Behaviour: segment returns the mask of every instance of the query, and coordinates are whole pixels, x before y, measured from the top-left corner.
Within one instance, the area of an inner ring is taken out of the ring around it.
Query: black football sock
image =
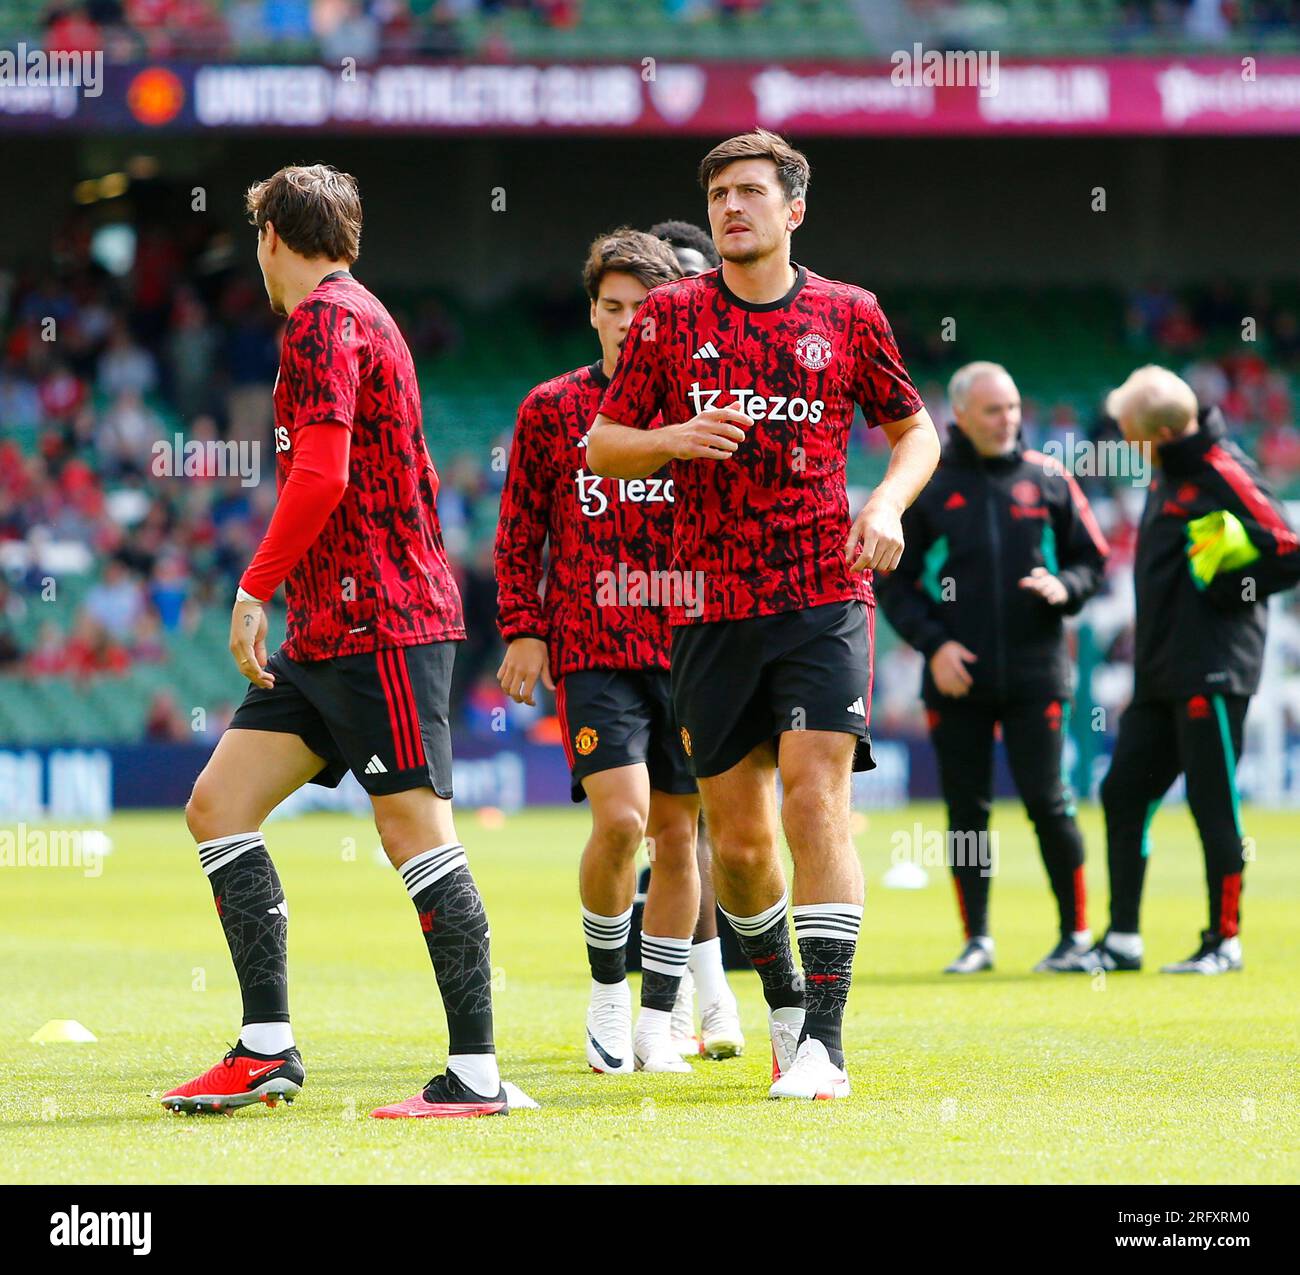
[[[626,979],[626,951],[633,908],[629,906],[624,912],[615,916],[604,916],[590,911],[583,905],[582,910],[584,934],[593,981],[604,984],[620,984]]]
[[[805,1019],[799,1042],[809,1038],[819,1040],[823,1044],[832,1063],[842,1068],[845,1062],[842,1041],[842,1023],[852,975],[852,967],[863,910],[859,905],[826,903],[796,906],[792,911],[802,961],[805,985]]]
[[[684,938],[650,936],[643,931],[641,937],[641,962],[643,973],[640,1003],[643,1008],[671,1012],[690,957],[692,942],[690,935]]]
[[[259,831],[230,835],[198,843],[200,861],[209,880],[241,990],[244,1024],[289,1023],[287,979],[287,905],[278,875]]]
[[[422,853],[402,864],[399,870],[417,910],[446,1012],[450,1055],[494,1054],[489,926],[483,904],[469,869],[463,845],[450,843]]]
[[[775,903],[754,916],[746,917],[733,915],[724,908],[720,908],[736,934],[740,948],[760,977],[765,999],[770,1009],[803,1007],[804,995],[791,948],[787,915],[788,893],[783,893]]]

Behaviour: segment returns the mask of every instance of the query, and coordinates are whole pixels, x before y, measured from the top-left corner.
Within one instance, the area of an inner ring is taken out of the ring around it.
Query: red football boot
[[[281,1098],[288,1104],[298,1095],[305,1080],[305,1070],[298,1050],[294,1047],[278,1055],[255,1054],[238,1044],[225,1055],[223,1060],[198,1077],[172,1090],[163,1097],[162,1105],[173,1112],[198,1113],[217,1113],[231,1111],[260,1101],[273,1108]]]

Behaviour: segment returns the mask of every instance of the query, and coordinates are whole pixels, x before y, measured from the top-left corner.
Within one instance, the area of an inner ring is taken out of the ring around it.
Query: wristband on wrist
[[[247,592],[241,587],[237,587],[236,602],[255,603],[259,605],[263,605],[263,600],[255,597]]]

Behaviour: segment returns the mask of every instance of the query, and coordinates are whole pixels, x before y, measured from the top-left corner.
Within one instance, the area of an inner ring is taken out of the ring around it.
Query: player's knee
[[[659,826],[648,839],[651,843],[653,862],[656,871],[668,872],[684,878],[690,878],[698,874],[694,840],[694,825],[690,820]]]
[[[750,875],[763,869],[773,856],[773,848],[770,830],[754,828],[734,830],[723,836],[715,835],[713,839],[713,857],[716,868],[725,875],[741,877]]]
[[[784,787],[781,814],[788,839],[800,840],[808,836],[821,837],[841,822],[847,827],[848,795],[839,791],[829,775],[825,784],[819,783],[815,775],[810,774],[788,782]]]
[[[223,835],[217,822],[222,812],[218,797],[209,781],[202,774],[195,784],[185,808],[186,823],[194,840],[199,843]]]
[[[593,842],[600,851],[617,858],[631,858],[635,856],[645,838],[646,826],[645,816],[634,805],[619,805],[608,808],[603,808],[593,814]]]

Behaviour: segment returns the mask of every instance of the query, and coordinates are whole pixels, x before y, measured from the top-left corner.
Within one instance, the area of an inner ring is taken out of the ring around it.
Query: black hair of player
[[[694,224],[683,220],[665,220],[651,227],[648,233],[667,242],[674,248],[688,248],[700,252],[710,269],[721,265],[721,258],[709,232]]]

